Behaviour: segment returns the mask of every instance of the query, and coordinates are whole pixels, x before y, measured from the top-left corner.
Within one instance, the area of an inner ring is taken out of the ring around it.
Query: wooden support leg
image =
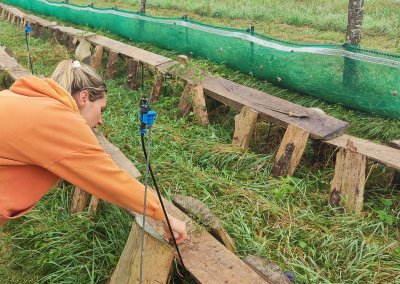
[[[77,187],[76,186],[74,191],[71,208],[70,210],[71,214],[81,212],[83,211],[86,205],[88,195],[90,194],[86,192]]]
[[[252,136],[257,122],[258,112],[246,106],[244,106],[239,114],[235,116],[235,130],[233,138],[232,144],[237,145],[245,149],[249,147],[250,140]]]
[[[334,205],[338,206],[339,205],[343,207],[346,211],[361,212],[363,207],[365,180],[366,162],[366,158],[364,155],[357,153],[357,150],[349,139],[347,142],[346,149],[341,148],[337,154],[335,171],[330,190],[330,202]]]
[[[131,58],[128,62],[128,80],[127,85],[130,89],[134,90],[138,89],[139,85],[137,78],[139,66],[139,61],[135,60]],[[151,96],[151,100],[153,97],[153,93]]]
[[[149,225],[146,226],[143,269],[143,283],[168,283],[168,280],[174,256],[173,248],[166,243],[160,235],[153,230],[152,231]],[[136,221],[133,222],[131,231],[115,270],[112,275],[109,284],[126,284],[139,283],[140,256],[141,254],[141,234],[142,230],[141,226],[142,222],[142,218],[136,217]]]
[[[81,39],[83,40],[80,40],[79,44],[76,49],[75,52],[75,58],[79,60],[86,64],[90,64],[91,56],[91,45],[88,41]]]
[[[280,176],[293,175],[294,172],[297,166],[300,161],[308,140],[309,134],[307,131],[297,127],[291,124],[288,127],[278,150],[272,170],[272,174],[276,177]]]
[[[188,83],[187,84],[181,96],[178,107],[182,116],[187,116],[193,108],[193,112],[195,116],[195,118],[199,120],[201,124],[206,125],[209,123],[207,110],[205,101],[205,97],[202,85],[195,85]]]
[[[106,74],[106,79],[113,79],[117,71],[118,55],[118,53],[113,51],[110,51],[108,55],[107,67]]]
[[[193,85],[188,83],[187,83],[180,98],[180,100],[178,106],[180,113],[183,117],[188,115],[190,112],[192,108],[192,91]]]
[[[88,209],[88,212],[91,213],[96,214],[98,206],[100,199],[95,196],[92,195]]]
[[[97,71],[99,70],[101,66],[103,53],[104,47],[99,45],[98,44],[95,48],[94,53],[91,58],[91,64],[90,62],[91,67],[92,67]]]
[[[391,181],[391,185],[393,185],[395,189],[400,189],[400,171],[394,171],[393,177]],[[398,140],[394,140],[389,143],[390,146],[396,148],[396,149],[400,149],[400,139],[396,139]]]
[[[157,101],[160,95],[162,86],[164,82],[164,75],[162,72],[158,71],[157,71],[155,75],[154,80],[151,96],[151,102],[153,102]]]
[[[197,85],[193,87],[193,97],[192,102],[193,100],[193,110],[195,118],[203,125],[208,125],[209,123],[208,114],[205,99],[205,97],[202,85]]]

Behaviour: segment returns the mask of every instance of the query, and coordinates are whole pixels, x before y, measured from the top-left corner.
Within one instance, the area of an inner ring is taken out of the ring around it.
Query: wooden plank
[[[313,109],[308,109],[282,99],[278,98],[257,90],[246,87],[222,78],[208,78],[203,83],[205,94],[221,102],[239,110],[244,106],[248,106],[259,112],[260,118],[270,121],[279,126],[286,127],[291,124],[310,132],[312,138],[317,139],[327,139],[335,137],[343,133],[348,126],[348,122],[342,121]]]
[[[21,77],[30,75],[31,74],[20,65],[18,64],[17,60],[13,57],[12,57],[6,52],[5,47],[0,46],[0,69],[7,72],[14,81]]]
[[[189,83],[187,83],[184,90],[183,91],[179,101],[178,108],[180,112],[181,116],[183,116],[183,117],[188,115],[192,109],[192,99],[193,85]]]
[[[168,62],[172,60],[168,58],[148,51],[129,45],[120,42],[100,35],[95,35],[97,36],[92,36],[87,38],[88,41],[95,45],[102,45],[108,51],[112,50],[119,53],[124,56],[132,58],[143,63],[148,66],[148,69],[155,70],[156,66]]]
[[[389,146],[394,147],[392,148],[400,149],[400,139],[396,140],[394,140],[389,142]]]
[[[191,274],[199,283],[216,284],[224,283],[237,284],[249,283],[256,284],[261,283],[273,283],[266,280],[246,264],[238,257],[231,252],[206,231],[199,231],[187,215],[174,206],[167,200],[163,198],[166,209],[169,213],[181,220],[188,220],[188,227],[189,237],[183,244],[179,245],[181,253],[185,266]],[[149,219],[149,223],[161,234],[164,232],[159,222]]]
[[[309,132],[298,127],[293,125],[289,125],[286,131],[277,153],[274,164],[272,169],[272,173],[275,177],[280,176],[292,175],[297,167],[300,161],[308,140]]]
[[[53,21],[48,21],[37,16],[32,14],[25,14],[24,17],[25,20],[30,22],[31,23],[36,23],[40,25],[40,26],[47,27],[56,26],[57,24],[57,22]]]
[[[357,153],[357,149],[349,138],[346,145],[346,148],[341,148],[337,154],[335,170],[334,176],[331,183],[330,194],[330,202],[334,205],[343,207],[348,212],[361,212],[363,207],[365,182],[366,158],[364,155]]]
[[[96,130],[95,134],[100,144],[105,150],[112,158],[114,162],[118,165],[118,167],[124,170],[133,177],[138,179],[141,175],[139,171],[137,169],[127,157],[123,154],[119,148],[115,146],[106,139],[103,134]]]
[[[143,283],[151,284],[156,283],[168,283],[169,276],[174,257],[174,250],[162,237],[159,233],[153,230],[151,226],[145,226],[145,234],[143,260]],[[140,269],[141,245],[142,223],[143,218],[138,215],[132,223],[132,227],[127,241],[123,251],[119,259],[117,266],[110,279],[109,284],[124,284],[139,283]]]
[[[384,145],[376,143],[349,135],[344,135],[325,141],[325,143],[339,147],[346,148],[347,140],[351,140],[357,150],[357,152],[376,162],[383,164],[393,169],[400,170],[400,150]]]
[[[258,112],[253,110],[245,105],[239,114],[235,116],[235,132],[234,132],[232,144],[237,145],[245,149],[249,148],[250,141],[254,131],[256,124],[258,116]]]

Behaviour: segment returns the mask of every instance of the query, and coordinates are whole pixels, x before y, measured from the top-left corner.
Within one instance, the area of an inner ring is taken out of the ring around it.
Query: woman
[[[101,115],[106,106],[107,94],[106,85],[96,72],[86,65],[81,65],[78,61],[64,60],[57,67],[52,75],[52,79],[40,79],[34,76],[23,77],[14,82],[10,89],[0,92],[0,224],[4,224],[10,219],[16,218],[31,210],[44,194],[61,178],[102,199],[124,208],[143,213],[143,205],[144,186],[118,167],[100,146],[91,129],[103,123]],[[148,192],[146,215],[162,221],[168,238],[171,238],[162,209],[157,197]],[[177,242],[181,243],[187,236],[185,223],[169,215],[172,229],[177,236]]]

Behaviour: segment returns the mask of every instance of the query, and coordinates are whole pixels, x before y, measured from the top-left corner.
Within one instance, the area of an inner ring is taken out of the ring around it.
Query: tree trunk
[[[146,0],[141,0],[140,7],[140,13],[141,13],[145,14],[146,6]]]
[[[349,0],[348,13],[348,24],[346,38],[346,43],[349,44],[356,45],[356,46],[360,45],[361,37],[361,30],[363,18],[364,4],[364,0]]]

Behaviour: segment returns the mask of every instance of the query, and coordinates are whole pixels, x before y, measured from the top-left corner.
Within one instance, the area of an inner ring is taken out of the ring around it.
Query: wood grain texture
[[[357,149],[357,153],[359,153],[374,161],[385,165],[396,170],[400,170],[400,150],[392,147],[376,143],[366,140],[349,135],[346,134],[324,142],[338,147],[345,148],[349,138]]]
[[[243,106],[247,106],[253,109],[259,113],[260,118],[271,122],[277,125],[286,128],[290,123],[309,132],[312,138],[317,139],[327,139],[335,137],[343,133],[348,126],[347,122],[339,120],[314,109],[310,109],[306,108],[257,90],[249,88],[222,78],[210,78],[203,81],[203,86],[205,94],[235,109],[240,110]],[[298,118],[300,117],[308,117],[306,118]]]
[[[308,139],[310,133],[307,131],[297,127],[293,125],[289,125],[286,131],[277,153],[274,164],[272,170],[272,174],[277,177],[278,176],[282,176],[293,175],[293,174],[299,163],[306,147]]]
[[[194,117],[203,125],[208,125],[209,123],[207,108],[204,94],[203,87],[200,85],[194,85],[192,89],[192,100]]]
[[[155,231],[151,227],[146,225],[145,228],[145,235],[143,261],[143,283],[151,284],[156,283],[168,283],[169,276],[174,256],[173,248]],[[117,265],[110,279],[109,284],[126,284],[139,283],[141,246],[142,222],[142,218],[137,217],[132,223],[132,227],[124,249],[120,257]]]
[[[349,139],[346,144],[346,148],[341,148],[337,154],[335,170],[334,176],[331,183],[330,194],[330,202],[334,205],[343,207],[347,212],[361,212],[363,207],[365,181],[366,157],[358,152],[352,141]]]
[[[109,51],[108,56],[106,71],[105,78],[107,79],[111,79],[115,76],[117,71],[117,67],[119,56],[119,54],[118,53],[113,51]]]
[[[235,116],[235,129],[233,137],[232,144],[237,145],[245,149],[249,148],[250,141],[254,131],[257,121],[258,116],[258,112],[246,106],[244,106],[238,115]]]

